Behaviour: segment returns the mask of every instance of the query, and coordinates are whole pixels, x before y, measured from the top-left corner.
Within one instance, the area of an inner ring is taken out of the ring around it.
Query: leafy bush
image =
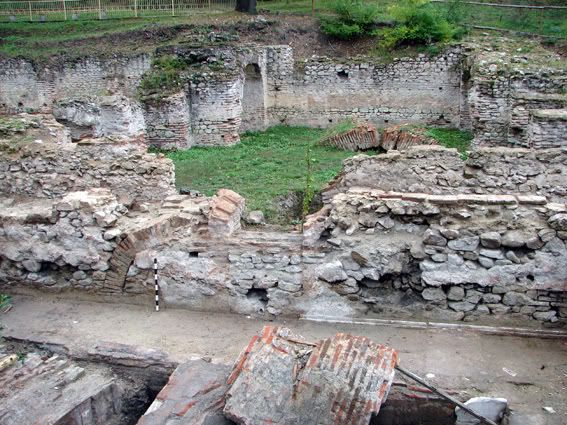
[[[376,4],[370,3],[363,3],[363,0],[336,0],[332,7],[335,14],[333,17],[325,17],[321,18],[321,31],[325,34],[332,37],[342,39],[351,39],[366,35],[373,35],[376,22],[379,15],[380,11]]]
[[[437,42],[443,42],[452,39],[456,33],[455,29],[439,12],[432,8],[428,1],[420,0],[402,0],[390,7],[389,11],[391,15],[396,21],[396,25],[392,28],[387,28],[382,31],[383,39],[381,43],[383,47],[391,49],[403,45],[428,45]]]

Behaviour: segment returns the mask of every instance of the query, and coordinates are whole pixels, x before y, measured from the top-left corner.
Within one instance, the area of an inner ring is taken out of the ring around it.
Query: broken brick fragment
[[[226,417],[241,425],[252,425],[264,423],[294,425],[339,425],[344,424],[367,425],[372,415],[377,413],[387,396],[392,383],[398,358],[397,352],[389,347],[377,344],[365,337],[339,334],[321,341],[311,342],[285,328],[266,326],[259,335],[254,336],[237,361],[228,379],[229,388],[227,392],[224,413]]]

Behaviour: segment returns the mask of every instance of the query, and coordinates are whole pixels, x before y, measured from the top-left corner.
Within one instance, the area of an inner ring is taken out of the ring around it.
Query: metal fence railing
[[[117,18],[140,17],[179,16],[191,14],[196,11],[219,10],[227,10],[234,9],[237,0],[33,0],[27,1],[22,0],[18,1],[0,1],[0,22],[19,22],[23,21],[32,22],[107,19]]]

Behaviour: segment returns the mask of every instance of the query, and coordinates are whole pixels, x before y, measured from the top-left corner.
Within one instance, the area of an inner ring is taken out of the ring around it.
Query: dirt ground
[[[168,47],[211,47],[253,45],[289,45],[294,48],[295,59],[305,59],[313,55],[348,58],[367,54],[377,47],[376,39],[371,37],[360,39],[355,42],[331,39],[320,33],[318,19],[308,16],[270,14],[251,16],[230,13],[221,15],[180,17],[170,21],[164,20],[153,23],[149,21],[139,29],[121,31],[119,27],[107,33],[96,27],[81,34],[75,34],[67,39],[51,38],[26,28],[16,28],[0,27],[0,43],[9,43],[18,52],[17,56],[29,57],[41,62],[47,62],[56,67],[63,60],[71,60],[85,56],[111,57],[117,54],[129,55],[153,51]],[[8,41],[7,36],[11,36],[13,40]]]
[[[290,320],[279,320],[276,324],[288,326],[298,333],[310,338],[323,338],[340,331],[367,336],[377,342],[387,344],[400,351],[401,365],[421,376],[435,375],[428,380],[442,388],[459,391],[462,398],[485,395],[507,398],[517,420],[514,424],[536,425],[567,424],[567,339],[541,339],[483,335],[469,331],[424,330],[396,328],[384,326],[332,324]],[[178,362],[197,357],[210,357],[215,362],[232,363],[254,333],[258,332],[265,322],[241,316],[170,309],[155,312],[151,307],[74,301],[53,296],[32,297],[19,295],[14,297],[12,310],[0,316],[0,321],[4,327],[4,336],[59,344],[86,349],[102,342],[113,342],[163,350],[169,354],[171,360]],[[552,407],[556,413],[547,413],[542,407]]]

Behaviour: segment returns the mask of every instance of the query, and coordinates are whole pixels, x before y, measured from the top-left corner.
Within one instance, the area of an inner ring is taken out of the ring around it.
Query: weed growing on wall
[[[315,160],[312,156],[312,145],[308,143],[306,150],[306,162],[305,183],[305,187],[303,199],[302,212],[302,224],[303,224],[307,215],[308,215],[310,206],[314,198],[314,192],[313,165]]]
[[[31,123],[17,118],[6,118],[0,117],[0,136],[9,136],[18,133],[23,133],[27,128],[31,126]]]
[[[162,92],[174,92],[183,85],[182,71],[187,67],[187,63],[182,59],[172,56],[165,56],[154,59],[151,70],[144,75],[139,86],[139,93],[145,96]]]
[[[142,101],[152,99],[157,100],[180,91],[188,82],[193,80],[199,76],[205,71],[219,72],[225,69],[225,62],[220,58],[197,56],[182,57],[171,55],[165,55],[154,59],[150,70],[143,75],[138,90],[138,96]]]

